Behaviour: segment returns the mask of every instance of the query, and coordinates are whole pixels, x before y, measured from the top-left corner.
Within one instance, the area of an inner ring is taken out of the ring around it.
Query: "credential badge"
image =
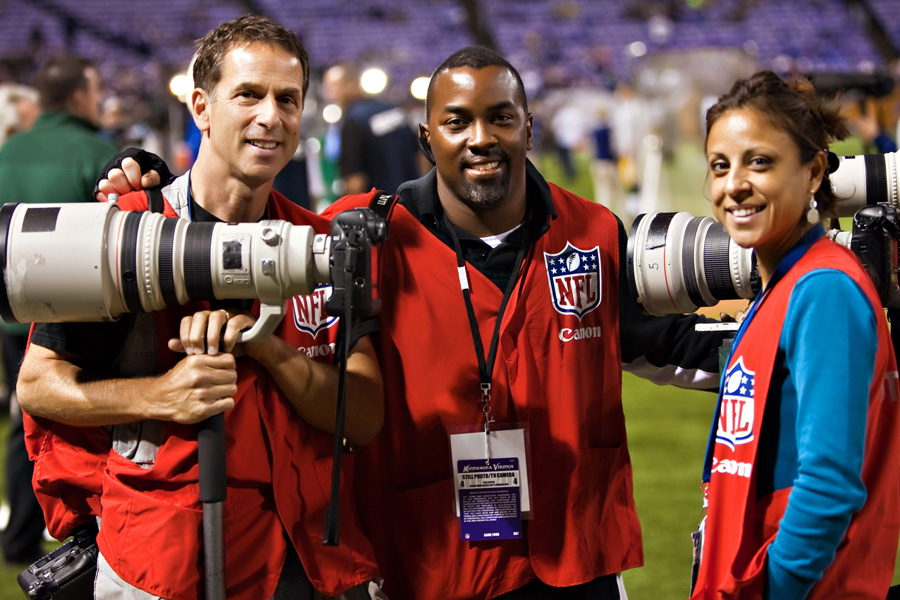
[[[567,243],[566,248],[556,254],[544,253],[546,267],[553,305],[557,311],[563,314],[574,314],[581,320],[583,316],[598,307],[601,299],[600,258],[599,247],[597,246],[590,250],[582,250]]]
[[[743,364],[743,360],[741,356],[727,372],[724,382],[716,439],[716,443],[722,443],[734,450],[735,446],[751,442],[754,438],[754,372],[748,371]]]
[[[294,318],[294,323],[299,330],[307,332],[314,337],[322,330],[327,328],[337,321],[337,317],[328,315],[325,306],[332,293],[332,285],[319,285],[311,294],[304,296],[296,296],[292,298]]]

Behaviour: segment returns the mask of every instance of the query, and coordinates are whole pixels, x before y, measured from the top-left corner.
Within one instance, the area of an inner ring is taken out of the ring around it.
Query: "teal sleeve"
[[[783,388],[796,390],[797,414],[795,428],[797,455],[797,473],[779,531],[768,552],[768,596],[770,600],[804,598],[832,561],[853,515],[865,503],[866,491],[861,475],[865,444],[869,388],[873,376],[877,345],[876,317],[871,304],[859,286],[845,274],[837,270],[824,269],[811,272],[800,279],[793,290],[780,341],[789,380]]]

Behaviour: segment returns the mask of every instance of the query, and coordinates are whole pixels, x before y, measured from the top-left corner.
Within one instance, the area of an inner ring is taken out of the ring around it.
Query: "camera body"
[[[703,306],[713,306],[721,300],[742,298],[751,299],[759,292],[760,284],[752,251],[736,246],[719,223],[708,217],[697,217],[682,213],[650,213],[638,216],[634,222],[628,239],[627,274],[631,293],[646,313],[660,315],[692,312]],[[839,200],[836,208],[837,216],[854,216],[852,232],[834,230],[827,233],[831,239],[851,249],[864,265],[886,308],[900,308],[900,286],[898,282],[898,241],[900,237],[900,151],[883,155],[837,156],[829,153],[830,179],[832,187]]]
[[[900,283],[898,283],[898,239],[900,239],[900,214],[895,206],[887,203],[880,203],[859,209],[854,216],[852,232],[837,231],[833,230],[826,233],[832,240],[848,247],[854,252],[864,266],[878,293],[883,306],[887,308],[900,308]]]
[[[349,300],[354,317],[361,318],[374,316],[380,311],[381,305],[378,290],[379,263],[377,245],[387,239],[387,222],[369,209],[356,209],[339,213],[331,222],[331,247],[330,268],[332,293],[326,302],[326,311],[329,315],[343,316],[346,304]]]
[[[72,539],[31,565],[17,576],[17,581],[27,597],[33,600],[79,600],[93,597],[93,591],[98,549],[96,538],[98,529],[95,523],[91,522],[76,529]]]

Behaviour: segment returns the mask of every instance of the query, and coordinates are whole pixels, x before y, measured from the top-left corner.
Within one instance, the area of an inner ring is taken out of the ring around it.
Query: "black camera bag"
[[[63,544],[52,552],[38,560],[17,576],[18,583],[28,597],[33,600],[85,600],[93,598],[93,589],[98,553],[98,548],[96,543],[97,527],[94,522],[80,526],[75,530],[73,539]]]

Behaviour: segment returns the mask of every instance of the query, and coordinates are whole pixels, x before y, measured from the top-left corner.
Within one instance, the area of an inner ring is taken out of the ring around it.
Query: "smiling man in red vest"
[[[191,600],[202,597],[196,422],[225,411],[227,498],[224,503],[225,584],[228,598],[304,598],[380,594],[372,580],[377,575],[371,546],[361,532],[347,488],[341,496],[341,545],[322,546],[324,513],[329,501],[337,377],[332,343],[336,341],[335,322],[318,312],[284,319],[274,334],[261,341],[234,346],[238,332],[255,322],[255,309],[197,303],[107,324],[40,325],[34,332],[18,386],[23,408],[35,418],[29,432],[36,472],[35,485],[53,534],[62,539],[78,524],[99,516],[97,598],[161,598]],[[223,24],[199,41],[190,109],[203,138],[194,168],[162,189],[168,214],[208,223],[281,219],[327,232],[327,221],[300,208],[272,189],[274,178],[292,156],[299,142],[301,112],[308,85],[309,64],[305,49],[294,34],[269,19],[250,15]],[[360,330],[348,360],[346,437],[355,444],[367,443],[379,432],[383,416],[380,378],[371,343]],[[144,192],[120,197],[121,208],[142,211],[148,206]],[[224,327],[224,352],[218,351],[218,332]]]
[[[695,346],[684,336],[697,317],[656,319],[640,316],[624,282],[625,228],[609,210],[545,181],[526,155],[533,145],[533,122],[520,76],[508,62],[491,50],[470,46],[451,55],[432,75],[426,102],[426,122],[420,126],[420,144],[436,165],[427,176],[400,186],[390,219],[390,238],[380,247],[382,311],[376,346],[385,381],[386,414],[384,431],[358,457],[356,481],[360,514],[375,549],[392,600],[570,598],[625,599],[620,572],[642,565],[641,531],[632,497],[631,469],[621,398],[621,363],[626,362],[663,381],[713,388],[717,383],[716,336],[699,337]],[[328,212],[369,204],[371,193],[337,201]]]

